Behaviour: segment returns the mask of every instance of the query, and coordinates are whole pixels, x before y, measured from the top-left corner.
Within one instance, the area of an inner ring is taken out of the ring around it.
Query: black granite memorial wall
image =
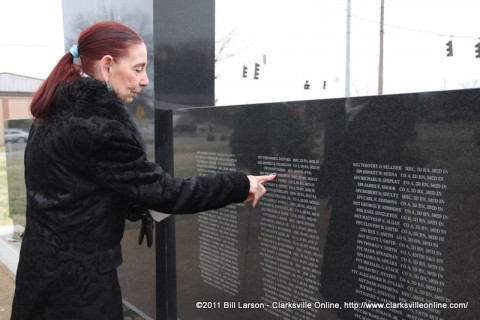
[[[342,82],[343,47],[333,46],[326,39],[343,39],[345,33],[338,20],[328,22],[324,11],[301,5],[293,13],[307,21],[325,21],[325,26],[312,28],[279,17],[279,5],[251,4],[214,1],[154,1],[155,97],[156,161],[168,171],[179,177],[229,170],[257,173],[278,172],[278,180],[267,184],[269,191],[258,208],[240,205],[198,215],[170,217],[156,225],[157,319],[474,319],[478,311],[478,279],[476,272],[478,238],[475,234],[478,181],[475,177],[478,148],[478,90],[419,93],[362,98],[316,99],[342,96],[334,88]],[[434,67],[445,75],[421,70],[417,55],[393,50],[386,53],[392,63],[410,57],[407,63],[397,62],[408,75],[408,81],[394,74],[384,82],[392,93],[402,92],[405,83],[411,85],[407,92],[446,89],[454,78],[442,65]],[[289,88],[285,83],[302,75],[296,61],[308,59],[306,52],[312,53],[309,73],[322,81],[305,89],[304,80]],[[377,55],[354,51],[359,63],[378,66]],[[362,74],[361,81],[344,84],[360,95],[363,87],[369,88],[371,84]],[[298,36],[309,40],[302,44],[323,44],[317,55],[292,39]],[[366,33],[358,33],[359,46],[366,48]],[[296,102],[237,105],[242,103],[303,100]],[[275,38],[284,61],[275,60]],[[253,69],[259,63],[261,70],[260,78],[256,80]],[[226,105],[225,100],[236,106],[196,108],[191,107]],[[432,74],[436,84],[421,79]],[[415,50],[430,57],[424,47]],[[262,31],[272,31],[261,40]],[[325,71],[333,66],[335,75]],[[247,76],[239,73],[247,67]],[[384,303],[375,306],[360,303]],[[322,67],[312,66],[322,60]]]
[[[477,272],[479,260],[478,214],[480,183],[478,158],[480,154],[480,90],[462,90],[454,91],[393,95],[179,110],[173,112],[174,170],[177,177],[236,170],[256,174],[278,173],[277,181],[266,183],[268,191],[258,208],[243,204],[201,214],[175,217],[177,266],[177,311],[180,319],[477,319],[479,311],[479,277]]]
[[[243,204],[197,215],[170,217],[156,224],[155,257],[151,249],[137,245],[138,226],[128,225],[123,244],[125,262],[119,271],[126,306],[139,312],[135,316],[146,318],[191,320],[199,319],[476,319],[479,313],[480,278],[477,274],[479,258],[479,202],[480,90],[465,90],[213,107],[191,108],[215,105],[219,93],[224,100],[227,93],[215,91],[215,81],[231,73],[217,74],[216,68],[224,43],[218,48],[215,43],[225,30],[216,30],[215,15],[225,15],[214,8],[223,6],[213,0],[171,0],[130,2],[90,1],[80,3],[63,0],[66,50],[73,44],[79,29],[97,20],[113,19],[126,23],[141,32],[148,44],[151,87],[130,109],[146,139],[149,156],[170,172],[179,177],[235,170],[256,174],[277,172],[278,180],[266,184],[268,192],[257,209]],[[262,75],[259,81],[253,79],[254,61],[247,60],[235,67],[235,75],[245,64],[250,67],[248,83],[262,86],[239,86],[225,78],[223,86],[238,88],[235,95],[250,95],[248,101],[278,101],[278,97],[265,95],[265,91],[281,93],[277,86],[266,90],[266,58],[262,54]],[[10,177],[13,171],[20,174],[24,146],[7,145],[10,203],[23,202],[24,193]],[[328,91],[336,78],[331,74],[327,84],[315,97],[334,96]],[[423,82],[415,91],[431,88],[429,82]],[[331,38],[340,37],[340,31],[332,28]],[[332,56],[337,61],[340,51],[337,47]],[[292,35],[305,32],[291,29]],[[446,74],[442,85],[451,80]]]

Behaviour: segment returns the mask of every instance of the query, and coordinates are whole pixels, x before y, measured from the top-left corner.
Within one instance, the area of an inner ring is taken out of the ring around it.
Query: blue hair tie
[[[70,49],[71,50],[69,50],[73,57],[75,58],[79,58],[79,52],[78,47],[77,45],[73,45]]]

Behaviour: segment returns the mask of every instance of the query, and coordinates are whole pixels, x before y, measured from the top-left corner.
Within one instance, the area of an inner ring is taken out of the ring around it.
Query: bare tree
[[[154,79],[153,56],[153,24],[150,17],[144,12],[132,10],[128,8],[121,8],[113,6],[103,6],[94,8],[89,12],[84,12],[78,13],[75,17],[71,18],[72,24],[65,27],[65,45],[67,49],[72,45],[76,43],[79,33],[84,29],[97,22],[106,20],[115,21],[127,25],[139,33],[144,40],[147,47],[148,54],[148,58],[150,62],[147,68],[147,73],[150,81],[150,85],[143,89],[139,98],[148,104],[149,108],[153,109],[154,86],[153,83]]]

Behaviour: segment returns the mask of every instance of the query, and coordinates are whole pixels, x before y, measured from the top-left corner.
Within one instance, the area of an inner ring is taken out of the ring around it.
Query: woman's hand
[[[276,174],[271,174],[269,175],[259,176],[255,176],[251,175],[247,176],[250,182],[250,187],[249,194],[245,202],[248,202],[253,201],[252,206],[255,207],[259,201],[261,197],[265,194],[266,190],[262,183],[273,180],[276,178]]]

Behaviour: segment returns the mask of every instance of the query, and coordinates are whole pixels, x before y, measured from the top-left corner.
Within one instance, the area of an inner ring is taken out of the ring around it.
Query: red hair
[[[78,38],[78,49],[81,65],[75,64],[73,55],[69,52],[62,57],[49,75],[34,95],[31,104],[31,112],[34,117],[38,118],[42,118],[47,116],[56,91],[60,83],[67,81],[74,81],[79,78],[82,72],[88,75],[93,75],[93,71],[94,63],[106,55],[110,55],[115,59],[126,56],[130,47],[137,44],[145,42],[139,34],[123,24],[111,21],[103,21],[92,25],[81,32]]]

